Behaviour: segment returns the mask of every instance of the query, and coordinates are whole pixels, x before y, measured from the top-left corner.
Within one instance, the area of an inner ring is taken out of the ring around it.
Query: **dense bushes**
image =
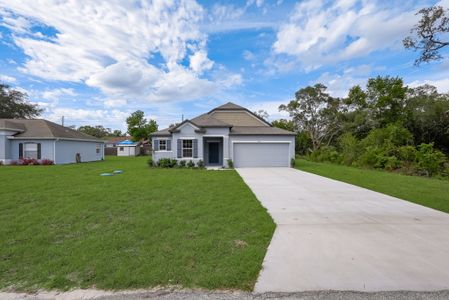
[[[382,169],[390,171],[397,171],[412,175],[422,175],[427,176],[442,175],[446,175],[448,166],[446,156],[440,151],[434,148],[433,144],[422,143],[416,147],[413,144],[413,138],[410,132],[403,127],[397,124],[391,124],[386,127],[372,130],[365,138],[359,140],[347,132],[341,136],[336,146],[322,146],[320,149],[309,154],[308,158],[315,161],[329,162],[334,163],[371,168]]]
[[[25,159],[14,160],[10,162],[10,165],[15,166],[22,166],[41,165],[53,165],[54,163],[52,160],[48,159],[43,159],[41,160],[29,158],[23,158]]]
[[[182,160],[179,161],[175,159],[165,158],[160,159],[156,162],[151,157],[148,161],[148,165],[151,167],[166,168],[197,168],[202,169],[205,167],[204,163],[201,159],[196,163],[192,160],[188,161]]]

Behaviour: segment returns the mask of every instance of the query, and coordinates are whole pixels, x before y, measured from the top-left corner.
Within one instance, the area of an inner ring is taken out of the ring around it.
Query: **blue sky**
[[[125,118],[136,109],[143,110],[148,118],[156,119],[161,127],[180,121],[181,117],[191,118],[225,102],[231,101],[255,110],[263,109],[269,113],[271,120],[286,116],[277,110],[280,104],[287,103],[298,89],[319,82],[325,84],[332,95],[343,97],[352,85],[364,85],[369,77],[380,75],[401,76],[410,87],[426,83],[436,85],[442,93],[449,91],[449,62],[442,61],[417,67],[412,64],[417,54],[403,49],[401,41],[417,21],[416,11],[423,7],[438,4],[449,7],[449,1],[358,1],[354,0],[324,1],[313,0],[303,1],[274,0],[222,1],[164,0],[144,1],[73,1],[65,3],[47,0],[33,1],[0,1],[0,80],[27,92],[31,101],[46,109],[43,117],[58,122],[64,115],[67,125],[101,125],[115,129],[125,129]]]

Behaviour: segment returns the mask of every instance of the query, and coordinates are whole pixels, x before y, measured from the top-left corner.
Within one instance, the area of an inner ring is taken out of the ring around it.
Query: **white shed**
[[[129,140],[125,140],[117,144],[117,156],[135,156],[139,155],[140,151],[140,143],[138,142],[133,142]]]

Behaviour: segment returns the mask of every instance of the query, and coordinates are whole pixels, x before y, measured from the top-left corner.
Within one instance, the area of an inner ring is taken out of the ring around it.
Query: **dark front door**
[[[209,159],[208,163],[211,164],[219,164],[219,143],[214,143],[210,142],[212,143],[208,143],[209,151]]]

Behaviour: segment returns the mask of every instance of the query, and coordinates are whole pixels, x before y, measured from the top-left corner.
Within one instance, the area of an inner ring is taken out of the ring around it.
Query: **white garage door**
[[[288,167],[290,163],[289,154],[289,143],[234,143],[234,167]]]

